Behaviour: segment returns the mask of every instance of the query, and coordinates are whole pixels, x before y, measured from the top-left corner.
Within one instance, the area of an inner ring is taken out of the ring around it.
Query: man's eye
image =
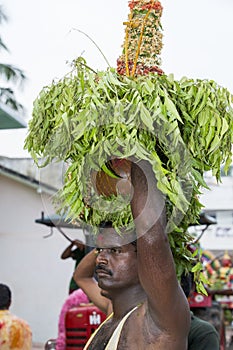
[[[102,252],[106,251],[109,254],[115,254],[113,255],[120,254],[121,252],[121,248],[115,247],[111,248],[96,248],[95,250],[95,254],[98,255]]]
[[[101,248],[96,248],[95,251],[96,256],[97,255],[102,251],[104,250]]]
[[[120,254],[121,253],[121,249],[119,248],[111,248],[111,253],[114,254]]]

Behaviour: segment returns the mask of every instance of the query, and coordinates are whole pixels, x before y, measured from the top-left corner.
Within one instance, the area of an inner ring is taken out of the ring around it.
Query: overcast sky
[[[116,59],[120,55],[124,34],[124,27],[122,23],[128,18],[128,0],[101,0],[97,1],[63,0],[2,0],[2,5],[9,18],[8,22],[1,26],[1,35],[10,50],[10,54],[1,53],[0,61],[14,64],[25,71],[28,81],[22,91],[18,92],[18,98],[26,108],[26,113],[24,117],[27,122],[30,118],[33,102],[42,88],[50,83],[55,78],[60,78],[69,71],[68,62],[81,55],[86,59],[89,65],[96,69],[104,69],[108,66],[103,57],[92,42],[84,35],[76,30],[81,30],[90,36],[100,48],[112,66],[116,67]],[[162,68],[167,74],[174,73],[176,79],[186,76],[190,78],[202,78],[213,79],[233,92],[233,76],[232,72],[233,52],[232,40],[233,36],[233,26],[232,22],[233,0],[197,0],[193,1],[185,0],[164,0],[162,3],[164,10],[162,21],[164,33],[162,56]],[[19,157],[30,156],[22,149],[27,130],[0,130],[0,155],[12,157]]]

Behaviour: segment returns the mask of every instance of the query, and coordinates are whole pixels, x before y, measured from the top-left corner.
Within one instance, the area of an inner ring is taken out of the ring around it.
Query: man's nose
[[[108,257],[109,255],[107,251],[108,250],[102,249],[98,254],[96,258],[96,263],[98,264],[102,263],[106,265],[108,264]]]

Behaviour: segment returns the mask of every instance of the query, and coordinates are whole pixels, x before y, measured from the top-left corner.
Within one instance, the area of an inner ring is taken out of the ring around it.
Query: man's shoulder
[[[219,335],[214,326],[210,323],[197,317],[192,315],[191,320],[190,331],[188,336],[188,340],[189,348],[191,350],[218,350],[219,348]]]
[[[218,334],[215,328],[211,323],[204,320],[196,316],[192,315],[191,320],[191,327],[189,328],[193,329],[202,330],[206,332],[208,329],[210,332],[212,331],[217,334]]]
[[[30,333],[31,331],[29,324],[23,319],[17,316],[12,314],[11,317],[11,321],[12,327],[17,328],[22,328],[29,331]]]
[[[0,322],[5,324],[9,324],[7,323],[12,322],[12,320],[16,317],[8,310],[0,310]]]
[[[8,311],[9,312],[1,313],[0,316],[0,331],[4,333],[6,338],[7,334],[11,335],[10,336],[10,341],[16,339],[20,338],[23,342],[23,339],[31,339],[32,333],[31,329],[28,323],[24,320],[11,313]]]

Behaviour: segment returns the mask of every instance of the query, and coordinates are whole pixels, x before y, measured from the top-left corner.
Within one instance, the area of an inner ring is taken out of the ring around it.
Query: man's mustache
[[[113,275],[112,271],[109,269],[105,267],[106,266],[102,264],[98,264],[97,266],[96,264],[95,271],[98,275],[98,270],[100,270],[110,275],[111,276]]]

